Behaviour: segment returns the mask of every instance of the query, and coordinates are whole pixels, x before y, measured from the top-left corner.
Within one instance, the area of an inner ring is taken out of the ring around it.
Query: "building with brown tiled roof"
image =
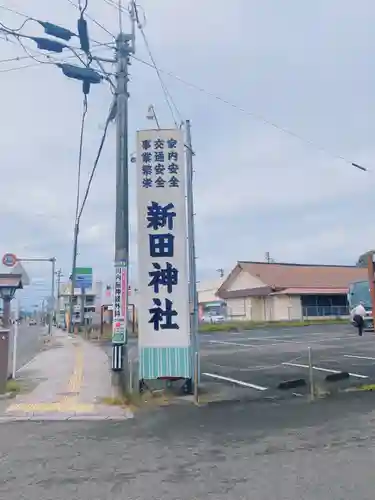
[[[239,261],[224,281],[217,291],[217,296],[226,301],[229,316],[235,319],[239,319],[259,321],[271,321],[299,319],[306,317],[346,316],[348,312],[347,297],[348,286],[352,281],[367,280],[367,269],[351,266],[325,265],[312,265],[285,263],[272,263]]]

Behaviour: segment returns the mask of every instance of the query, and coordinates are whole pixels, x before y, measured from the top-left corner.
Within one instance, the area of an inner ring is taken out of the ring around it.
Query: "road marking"
[[[85,404],[78,402],[78,396],[82,386],[83,380],[83,374],[84,364],[82,347],[78,345],[75,345],[75,359],[74,370],[69,380],[67,389],[69,394],[63,397],[59,401],[40,403],[25,403],[13,404],[8,407],[6,411],[8,413],[15,412],[34,413],[50,413],[48,412],[65,413],[71,412],[78,413],[94,413],[94,404]]]
[[[315,370],[324,372],[333,373],[341,373],[341,371],[340,370],[336,370],[318,367],[316,366],[311,367]],[[300,364],[287,362],[284,362],[283,365],[288,366],[303,368],[309,369],[309,365]],[[370,378],[367,376],[355,373],[349,373],[350,376],[358,378],[365,379]]]
[[[94,404],[81,404],[66,402],[54,402],[50,403],[26,403],[14,404],[9,406],[6,411],[8,413],[15,412],[34,413],[89,413],[93,413],[94,408]]]
[[[344,355],[344,357],[350,358],[354,358],[367,360],[371,360],[375,361],[375,357],[360,356],[354,355]]]
[[[233,342],[227,341],[220,341],[212,340],[208,342],[211,344],[229,345],[231,345],[245,347],[256,347],[254,346],[249,344],[245,344]]]
[[[211,340],[208,341],[209,344],[230,345],[238,346],[243,347],[252,347],[256,348],[267,347],[279,347],[285,344],[290,345],[306,345],[309,343],[319,343],[336,341],[341,340],[345,340],[347,337],[336,337],[321,339],[317,339],[313,340],[309,339],[303,340],[298,340],[295,338],[288,340],[272,338],[244,338],[238,338],[235,340],[248,341],[264,341],[264,344],[246,344],[238,342],[227,341]]]
[[[216,379],[225,381],[229,382],[245,387],[251,388],[260,391],[264,391],[269,389],[266,387],[261,386],[249,383],[235,379],[229,377],[225,377],[217,374],[207,373],[202,373],[202,375]]]

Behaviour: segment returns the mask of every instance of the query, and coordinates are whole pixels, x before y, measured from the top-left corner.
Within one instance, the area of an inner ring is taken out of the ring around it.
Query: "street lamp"
[[[10,308],[11,301],[14,297],[16,290],[23,288],[22,281],[22,274],[11,274],[13,275],[5,274],[0,274],[0,297],[3,301],[3,327],[8,329],[10,324],[10,320],[11,306]]]

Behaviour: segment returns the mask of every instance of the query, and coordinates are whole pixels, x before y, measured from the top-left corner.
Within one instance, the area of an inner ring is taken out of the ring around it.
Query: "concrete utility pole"
[[[78,243],[79,226],[79,222],[76,218],[75,223],[73,241],[73,254],[72,261],[71,284],[71,293],[69,299],[69,322],[68,333],[74,333],[74,323],[73,319],[74,311],[74,292],[76,281],[76,275]]]
[[[123,266],[126,277],[126,285],[128,282],[129,250],[129,191],[128,168],[128,99],[129,95],[127,86],[128,82],[128,73],[129,57],[134,51],[134,34],[128,34],[120,33],[117,38],[116,42],[117,52],[117,68],[116,72],[117,86],[116,90],[117,106],[117,126],[116,149],[116,205],[115,228],[115,268]],[[125,331],[123,344],[115,343],[112,346],[112,360],[113,380],[114,386],[119,386],[121,374],[128,366],[127,337],[127,319],[128,287],[126,286],[125,295],[126,293],[126,306],[124,322]]]
[[[57,298],[59,301],[60,297],[60,292],[61,282],[62,272],[61,268],[56,272],[57,280]]]
[[[49,314],[48,334],[51,335],[52,331],[53,317],[55,309],[55,274],[56,262],[56,258],[51,258],[52,268],[51,289],[50,309]]]
[[[74,49],[66,43],[78,35],[81,49],[87,56],[87,64],[79,57],[83,67],[61,62],[56,64],[68,78],[74,79],[82,82],[82,87],[85,97],[89,94],[91,85],[100,84],[104,79],[103,72],[106,78],[115,89],[115,106],[112,106],[107,120],[105,129],[84,198],[75,220],[71,283],[72,289],[70,304],[70,321],[69,330],[72,331],[74,310],[73,299],[76,277],[76,266],[79,225],[80,220],[87,198],[95,170],[100,157],[109,124],[117,113],[117,135],[116,214],[115,237],[115,266],[125,272],[126,283],[124,319],[125,327],[122,328],[120,337],[113,336],[113,354],[112,368],[114,372],[122,372],[127,361],[127,314],[128,292],[127,285],[128,279],[129,251],[128,178],[128,93],[127,89],[129,57],[135,50],[135,22],[138,15],[135,0],[130,0],[131,34],[123,34],[121,16],[122,8],[119,2],[120,26],[120,32],[116,41],[116,60],[92,56],[90,45],[87,22],[84,17],[86,8],[79,8],[80,14],[77,24],[77,34],[59,25],[29,18],[43,26],[45,32],[49,37],[35,37],[21,34],[20,30],[14,31],[0,27],[1,31],[18,38],[25,36],[36,43],[39,49],[60,54],[66,48]],[[116,86],[101,65],[103,61],[117,64],[116,75]],[[100,66],[100,72],[95,71],[90,65],[93,61]],[[82,148],[82,135],[80,145]]]
[[[59,325],[60,323],[60,292],[61,282],[62,272],[61,268],[56,272],[57,280],[57,284],[56,282],[57,290],[57,301],[55,309],[55,313],[57,318],[59,318],[57,322]]]
[[[200,378],[199,375],[200,370],[199,365],[199,348],[198,331],[199,325],[198,302],[197,286],[196,263],[195,241],[194,218],[193,180],[193,159],[194,153],[192,148],[191,133],[191,128],[190,121],[186,119],[186,155],[187,177],[187,196],[188,238],[189,244],[188,248],[189,266],[189,292],[190,314],[190,326],[192,347],[193,359],[192,365],[194,368],[194,374],[193,381],[198,384]]]

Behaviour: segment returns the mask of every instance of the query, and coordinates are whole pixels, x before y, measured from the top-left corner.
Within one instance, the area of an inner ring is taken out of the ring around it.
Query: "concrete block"
[[[289,380],[281,382],[277,387],[280,390],[285,390],[292,389],[300,387],[303,387],[307,385],[306,379],[292,379],[294,380]]]
[[[350,376],[348,372],[341,372],[337,373],[333,373],[326,376],[325,379],[326,382],[335,382],[343,380],[348,379]]]

